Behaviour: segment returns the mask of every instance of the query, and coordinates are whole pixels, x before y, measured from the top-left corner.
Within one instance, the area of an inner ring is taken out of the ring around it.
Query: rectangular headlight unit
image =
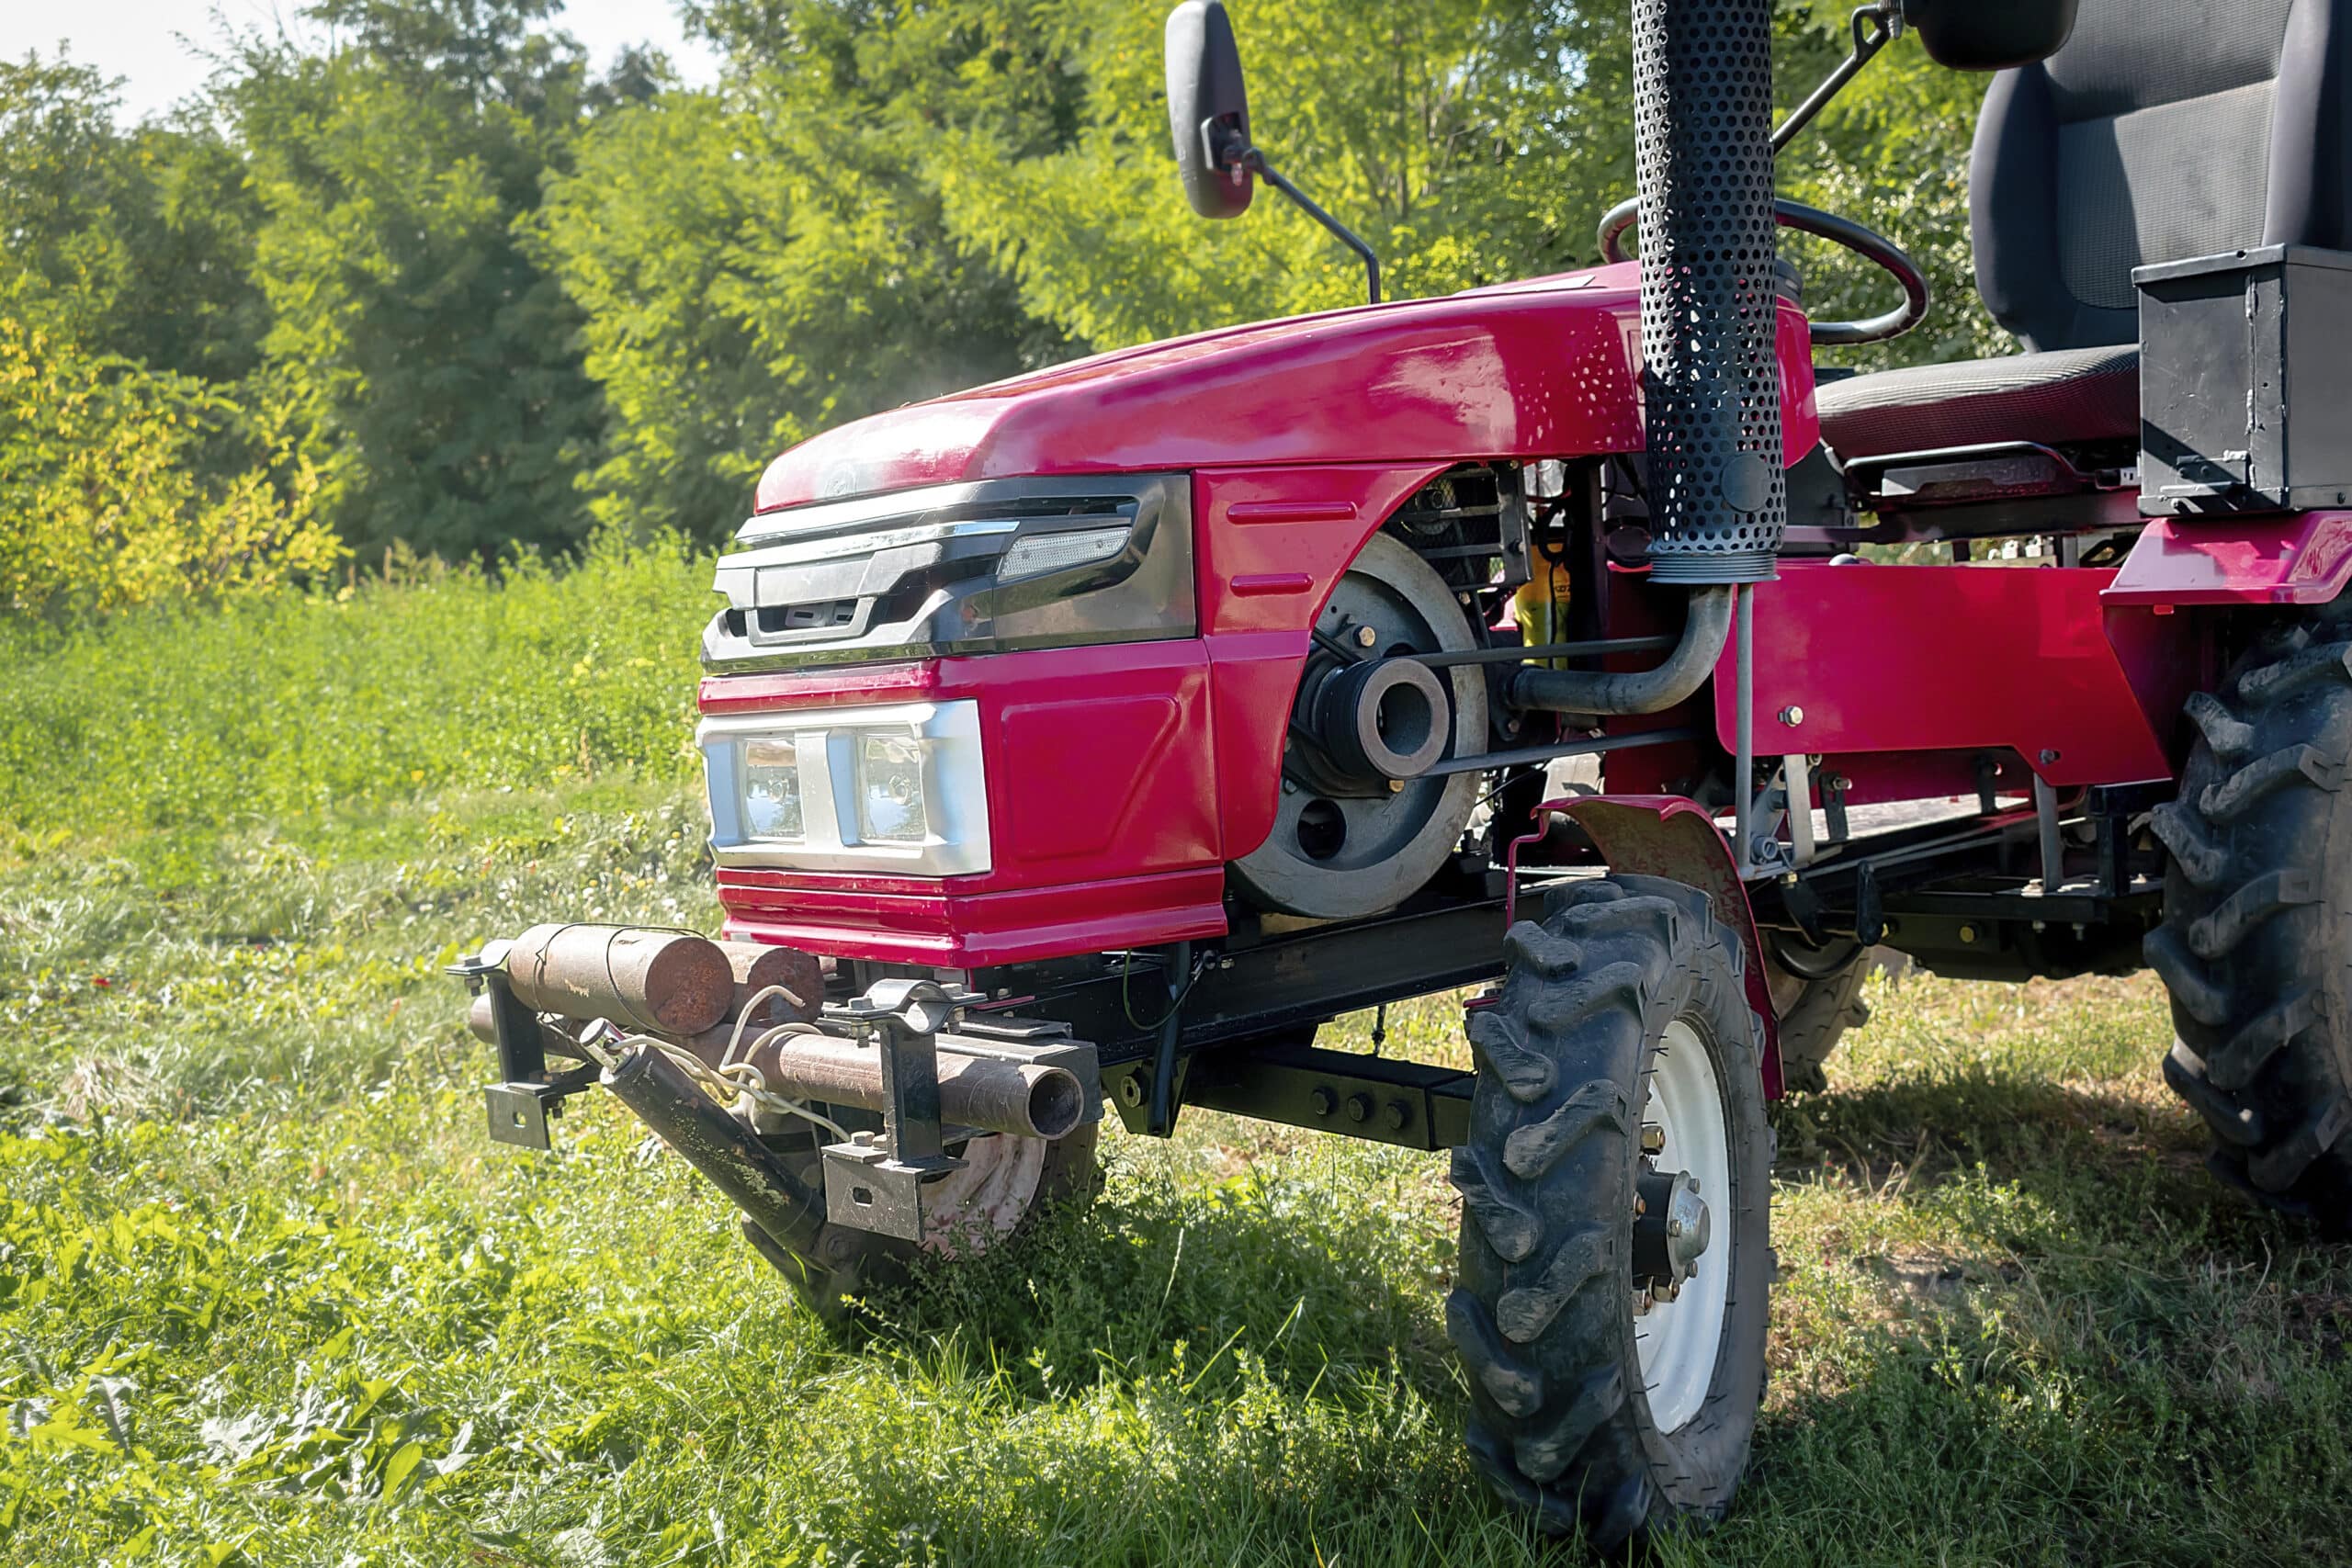
[[[804,838],[804,816],[796,739],[790,736],[769,736],[744,739],[740,754],[744,837],[756,840],[798,841]]]
[[[714,857],[719,864],[945,876],[987,871],[991,856],[977,702],[962,701],[711,716],[696,732],[707,778]]]

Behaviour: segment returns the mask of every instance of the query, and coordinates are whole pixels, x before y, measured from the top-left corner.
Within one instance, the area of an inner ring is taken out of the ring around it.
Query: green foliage
[[[0,310],[96,354],[141,362],[152,368],[227,381],[248,373],[256,361],[263,305],[251,271],[255,206],[243,185],[238,152],[213,125],[194,115],[175,124],[118,128],[114,90],[96,72],[62,56],[54,62],[0,61]]]
[[[584,317],[588,370],[602,386],[611,415],[603,459],[584,479],[600,522],[638,529],[673,527],[714,540],[741,521],[757,472],[776,452],[844,419],[1008,375],[1066,354],[1061,334],[1024,314],[1012,283],[945,220],[932,176],[942,126],[984,123],[1018,145],[1048,138],[1069,89],[1030,6],[968,3],[893,11],[809,3],[789,7],[789,21],[717,7],[707,22],[737,66],[729,85],[716,93],[673,93],[601,118],[581,141],[574,170],[552,181],[538,221],[544,254]],[[782,28],[793,47],[770,47]]]
[[[1253,134],[1274,164],[1384,256],[1385,291],[1401,298],[1565,269],[1593,259],[1592,228],[1614,190],[1631,186],[1632,126],[1624,108],[1629,65],[1622,6],[1506,5],[1498,0],[1317,0],[1314,4],[1233,7],[1250,78]],[[1270,188],[1239,222],[1203,223],[1175,192],[1161,74],[1159,9],[1086,0],[1063,23],[1087,87],[1080,129],[1066,150],[1035,157],[983,126],[952,141],[936,165],[953,221],[990,246],[1020,276],[1028,308],[1097,347],[1362,300],[1364,275],[1355,257]]]
[[[254,416],[193,378],[119,359],[97,359],[0,313],[0,515],[12,521],[0,534],[0,611],[52,624],[125,608],[245,595],[321,577],[341,561],[344,547],[315,516],[316,475],[270,410]]]
[[[438,965],[469,943],[553,914],[706,926],[714,919],[698,805],[662,783],[576,779],[510,795],[425,782],[330,818],[113,837],[60,834],[0,864],[0,1558],[57,1568],[146,1562],[330,1568],[345,1562],[726,1565],[1312,1562],[1513,1568],[1553,1553],[1492,1506],[1461,1457],[1464,1401],[1440,1322],[1456,1216],[1442,1158],[1189,1111],[1171,1144],[1110,1134],[1104,1197],[1003,1252],[874,1301],[860,1331],[829,1335],[741,1243],[724,1203],[606,1098],[576,1102],[548,1156],[493,1150],[483,1142],[479,1085],[492,1069]],[[2204,1134],[2157,1079],[2162,996],[2147,980],[1996,987],[1916,977],[1872,987],[1873,1021],[1831,1065],[1834,1089],[1780,1108],[1771,1383],[1750,1482],[1721,1530],[1659,1549],[1662,1563],[2335,1562],[2352,1491],[2346,1259],[2218,1193],[2198,1165]],[[1389,1049],[1464,1066],[1457,1004],[1444,997],[1391,1010]],[[480,606],[459,577],[403,590]],[[562,679],[568,649],[526,654],[542,682]],[[1363,1017],[1331,1032],[1362,1048]]]
[[[1356,260],[1271,190],[1242,222],[1204,224],[1175,191],[1161,85],[1160,7],[1100,1],[707,0],[688,17],[727,62],[718,86],[691,92],[643,55],[594,80],[551,0],[311,0],[306,33],[220,30],[206,95],[167,120],[124,129],[107,83],[66,59],[0,66],[0,310],[86,360],[186,375],[316,478],[313,512],[372,570],[400,548],[489,563],[510,547],[564,556],[599,527],[717,541],[745,513],[757,473],[776,451],[842,421],[1097,349],[1359,299]],[[1278,164],[1380,250],[1391,296],[1426,295],[1589,264],[1596,218],[1632,186],[1629,13],[1580,0],[1309,0],[1236,6],[1260,141]],[[1997,350],[1969,277],[1963,175],[1978,82],[1936,70],[1906,39],[1865,73],[1781,161],[1790,192],[1883,227],[1928,264],[1939,302],[1928,328],[1900,343],[1838,356],[1866,367]],[[1842,8],[1781,0],[1778,77],[1784,105],[1803,95],[1847,47]],[[1818,314],[1870,314],[1892,297],[1887,280],[1822,245],[1794,243]],[[253,441],[175,448],[208,495],[254,475]]]
[[[340,29],[328,53],[305,53],[283,39],[247,38],[217,92],[245,152],[248,181],[266,216],[256,235],[255,276],[273,313],[263,344],[272,378],[286,388],[324,479],[321,507],[343,536],[371,560],[393,542],[451,557],[492,555],[503,545],[574,546],[588,530],[571,479],[594,438],[600,408],[575,344],[580,321],[556,281],[533,264],[514,230],[537,202],[541,176],[561,164],[588,100],[580,51],[566,39],[531,29],[552,8],[547,0],[323,0],[310,15]]]
[[[692,695],[697,631],[710,611],[708,562],[673,540],[599,544],[560,575],[528,556],[509,562],[502,588],[473,568],[421,563],[340,592],[244,598],[209,615],[134,615],[60,638],[0,629],[0,660],[10,668],[8,702],[0,705],[0,829],[31,834],[340,817],[364,818],[386,802],[451,785],[534,787],[621,771],[675,780],[694,772]]]

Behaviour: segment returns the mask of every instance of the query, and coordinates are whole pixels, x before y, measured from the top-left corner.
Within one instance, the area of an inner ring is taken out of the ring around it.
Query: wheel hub
[[[1645,1165],[1637,1180],[1636,1217],[1634,1228],[1633,1258],[1636,1287],[1646,1285],[1654,1300],[1672,1300],[1708,1246],[1711,1229],[1711,1213],[1700,1191],[1698,1179],[1688,1171],[1661,1172]]]
[[[1703,1410],[1718,1359],[1729,1304],[1732,1259],[1724,1247],[1712,1247],[1712,1203],[1732,1200],[1732,1155],[1725,1105],[1710,1050],[1688,1022],[1679,1020],[1666,1026],[1653,1059],[1635,1172],[1629,1278],[1638,1356],[1651,1414],[1662,1430],[1675,1431]]]

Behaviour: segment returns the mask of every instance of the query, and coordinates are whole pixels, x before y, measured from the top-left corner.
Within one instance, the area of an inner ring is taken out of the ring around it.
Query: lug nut
[[[1645,1123],[1642,1127],[1640,1136],[1641,1150],[1645,1155],[1655,1156],[1662,1152],[1665,1143],[1665,1131],[1661,1124]]]

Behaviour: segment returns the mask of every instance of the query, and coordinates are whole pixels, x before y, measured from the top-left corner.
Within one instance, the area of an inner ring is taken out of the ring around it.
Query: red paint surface
[[[2334,600],[2352,579],[2352,512],[2318,512],[2269,517],[2199,519],[2157,518],[2148,522],[2106,594],[2106,602],[2113,606],[2248,604],[2321,604]]]
[[[949,879],[916,892],[877,891],[860,879],[794,874],[777,881],[755,872],[720,870],[718,880],[726,936],[791,945],[821,954],[963,969],[1223,935],[1223,873],[1219,865],[1191,872],[995,892],[968,891],[978,878]]]
[[[1756,589],[1754,710],[1758,754],[2014,750],[2053,785],[2164,779],[2173,772],[2164,744],[2102,620],[2100,595],[2115,573],[2101,570],[1926,566],[1842,566],[1783,560],[1779,581]],[[1714,707],[1719,742],[1730,750],[1736,736],[1735,649],[1728,646],[1716,671]],[[2161,660],[2161,645],[2134,646],[2137,660]],[[1779,716],[1792,706],[1804,716],[1792,726]]]
[[[1543,809],[1556,810],[1577,821],[1600,851],[1611,872],[1657,875],[1697,888],[1709,896],[1717,919],[1736,930],[1746,955],[1742,984],[1750,1008],[1761,1022],[1765,1041],[1760,1068],[1765,1096],[1777,1100],[1784,1093],[1776,1017],[1770,999],[1759,934],[1729,845],[1705,809],[1687,798],[1664,795],[1597,795],[1549,802]]]
[[[1371,306],[1237,327],[1106,354],[852,423],[799,445],[773,462],[758,487],[758,511],[893,489],[1001,477],[1325,463],[1343,459],[1393,464],[1584,455],[1640,447],[1638,268],[1629,264],[1447,297]],[[1776,327],[1782,381],[1784,461],[1793,463],[1818,441],[1808,331],[1801,310],[1782,300]]]

